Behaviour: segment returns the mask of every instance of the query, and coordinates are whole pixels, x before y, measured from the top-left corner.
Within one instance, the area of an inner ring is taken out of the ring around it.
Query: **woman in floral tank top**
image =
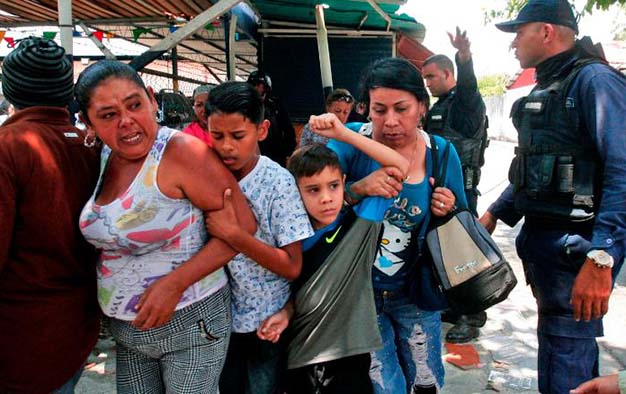
[[[79,77],[75,90],[84,121],[92,138],[98,137],[105,144],[101,157],[101,172],[95,191],[83,210],[80,219],[80,227],[85,238],[99,249],[98,276],[98,299],[103,311],[110,319],[110,329],[117,343],[117,388],[119,393],[163,391],[182,393],[215,393],[225,355],[230,331],[230,295],[223,267],[237,253],[216,237],[209,240],[203,222],[203,212],[222,208],[224,189],[231,189],[239,221],[252,233],[255,229],[254,219],[234,178],[212,151],[203,142],[178,131],[158,126],[155,115],[157,106],[151,89],[146,87],[132,67],[116,61],[102,61],[87,68]]]

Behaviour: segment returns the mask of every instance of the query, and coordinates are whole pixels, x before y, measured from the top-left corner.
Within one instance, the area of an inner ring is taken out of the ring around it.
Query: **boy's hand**
[[[346,129],[342,122],[338,119],[336,115],[331,113],[326,113],[321,115],[312,115],[309,120],[309,125],[312,131],[320,135],[333,139],[341,139],[342,133],[346,131]]]
[[[206,229],[211,235],[219,238],[227,242],[231,239],[235,237],[243,231],[240,225],[232,203],[232,190],[227,188],[224,192],[224,205],[222,209],[214,211],[205,211],[204,214]]]
[[[282,333],[287,327],[289,323],[289,316],[287,311],[283,308],[277,312],[273,315],[264,320],[257,330],[257,335],[260,339],[269,341],[273,343],[278,342]]]

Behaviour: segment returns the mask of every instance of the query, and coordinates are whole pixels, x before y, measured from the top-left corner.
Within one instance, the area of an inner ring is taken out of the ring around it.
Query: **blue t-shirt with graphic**
[[[394,290],[403,286],[406,277],[409,273],[412,261],[414,261],[421,245],[418,244],[417,235],[423,223],[430,204],[429,198],[430,194],[428,183],[425,179],[417,184],[404,183],[402,191],[388,210],[383,221],[383,230],[377,259],[374,264],[373,279],[375,288],[386,290]]]
[[[427,176],[419,183],[403,183],[403,189],[386,213],[383,222],[384,227],[377,259],[374,263],[373,274],[374,288],[384,290],[396,290],[404,288],[409,274],[419,252],[423,245],[423,240],[418,239],[423,229],[427,225],[430,218],[430,201],[432,190]],[[380,168],[380,164],[359,150],[348,144],[331,139],[326,145],[338,155],[339,160],[348,182],[360,180]],[[466,207],[467,203],[463,189],[463,181],[460,163],[454,147],[450,145],[450,154],[448,160],[448,170],[445,186],[451,189],[456,196],[456,204],[460,207]],[[367,135],[371,132],[371,124],[352,123],[345,125],[354,131]],[[427,133],[420,132],[430,153],[430,140]],[[426,173],[430,174],[432,165],[429,153],[426,162]],[[440,152],[445,144],[445,140],[435,136]]]

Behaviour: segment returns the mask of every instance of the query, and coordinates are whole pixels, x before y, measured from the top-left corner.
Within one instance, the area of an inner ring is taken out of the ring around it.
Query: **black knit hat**
[[[23,108],[35,106],[48,106],[65,107],[73,97],[73,70],[71,61],[65,55],[65,51],[53,41],[42,38],[31,37],[21,41],[18,47],[8,54],[5,58],[2,65],[2,90],[6,99],[18,108]]]

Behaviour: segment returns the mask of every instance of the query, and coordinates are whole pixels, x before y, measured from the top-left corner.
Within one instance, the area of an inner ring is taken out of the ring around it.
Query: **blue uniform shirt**
[[[600,202],[593,228],[590,250],[595,249],[604,250],[612,256],[617,264],[623,259],[626,237],[626,117],[626,78],[621,77],[604,64],[591,64],[582,68],[578,75],[573,81],[567,94],[569,110],[577,113],[582,129],[588,131],[595,145],[604,170],[601,193],[596,201]],[[514,210],[514,200],[512,186],[509,186],[489,209],[493,215],[512,226],[520,220],[522,215]],[[562,67],[568,67],[571,63],[567,63]]]

